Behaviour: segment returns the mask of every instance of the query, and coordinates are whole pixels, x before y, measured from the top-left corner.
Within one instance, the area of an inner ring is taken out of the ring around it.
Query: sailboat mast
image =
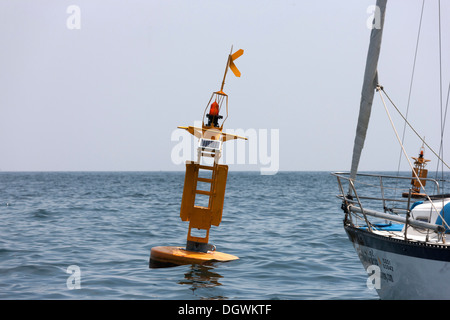
[[[370,37],[370,42],[367,57],[364,78],[361,95],[360,108],[353,152],[351,169],[350,174],[350,178],[354,180],[357,172],[361,155],[365,140],[370,117],[374,94],[378,82],[377,67],[381,46],[382,35],[385,17],[385,13],[387,0],[377,0],[375,11],[374,22]],[[349,186],[349,194],[352,192]]]

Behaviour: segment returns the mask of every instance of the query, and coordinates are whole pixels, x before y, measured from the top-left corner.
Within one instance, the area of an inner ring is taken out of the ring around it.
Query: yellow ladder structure
[[[227,177],[228,169],[228,165],[218,164],[216,161],[211,165],[200,164],[200,162],[186,161],[186,172],[180,214],[182,221],[189,221],[186,250],[206,252],[214,248],[208,244],[209,236],[209,232],[212,225],[219,226],[222,216]],[[195,235],[191,234],[193,229],[203,230],[204,236]],[[199,188],[199,182],[206,186],[210,188]],[[201,157],[207,155],[202,152]],[[203,198],[201,203],[198,198]]]

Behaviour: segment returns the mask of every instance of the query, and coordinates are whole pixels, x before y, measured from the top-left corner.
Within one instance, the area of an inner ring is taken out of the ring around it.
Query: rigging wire
[[[441,44],[441,15],[440,4],[440,0],[438,2],[438,23],[439,29],[438,27],[439,33],[439,82],[440,102],[441,123],[441,134],[442,136],[443,125],[443,121],[442,106],[443,108],[442,101],[442,56],[441,51],[442,53]]]
[[[377,90],[379,93],[386,112],[390,122],[398,141],[405,156],[413,173],[414,177],[419,183],[421,188],[423,189],[426,196],[431,205],[439,217],[441,217],[443,223],[446,227],[450,229],[450,227],[447,222],[437,209],[434,204],[429,195],[428,195],[422,182],[415,171],[413,166],[402,143],[394,124],[381,92],[385,93],[389,100],[394,106],[397,111],[398,111],[397,107],[393,104],[391,100],[385,92],[383,87],[377,84]],[[436,153],[422,140],[430,149],[436,156]],[[400,113],[403,118],[405,117]],[[405,120],[407,123],[406,119]]]
[[[417,37],[416,42],[416,46],[414,56],[413,65],[410,83],[406,112],[405,117],[408,118],[412,89],[415,71],[419,42],[420,36],[423,17],[425,0],[423,0],[422,5],[419,23]],[[402,159],[402,150],[400,150],[399,157],[397,172],[397,176],[399,174],[401,161]],[[404,123],[402,137],[402,144],[404,143],[406,127],[406,123]]]
[[[444,115],[443,124],[441,134],[441,140],[440,151],[440,155],[441,153],[443,158],[443,140],[445,127],[447,115],[448,107],[449,103],[450,87],[450,81],[449,83],[449,87],[448,87],[446,103]]]
[[[443,110],[443,104],[442,71],[442,58],[441,23],[441,11],[440,0],[438,2],[438,16],[439,38],[439,81],[440,101],[441,133],[440,142],[439,155],[443,156],[443,136],[445,128],[445,125],[448,107],[448,92],[447,95],[447,103],[446,101],[445,113]],[[441,176],[443,179],[444,173],[443,166],[441,163]],[[439,172],[439,160],[436,169],[436,178]],[[450,91],[450,84],[449,89]]]
[[[418,137],[423,143],[443,164],[444,165],[449,169],[450,169],[450,166],[434,151],[418,133],[407,120],[403,114],[402,114],[398,108],[391,99],[382,86],[378,86],[379,90],[383,92],[391,103],[392,105],[399,114],[403,119],[405,122]]]
[[[407,120],[409,112],[412,90],[414,79],[416,64],[419,45],[420,36],[422,27],[423,16],[424,10],[425,0],[423,0],[421,10],[418,28],[417,34],[415,51],[414,56],[411,76],[409,88],[409,92],[408,97],[405,117]],[[402,151],[400,147],[398,159],[397,176],[399,176],[402,159]],[[404,143],[406,131],[406,121],[403,125],[403,129],[401,142],[402,146]],[[395,190],[394,194],[396,194],[398,182],[397,180],[395,183]]]

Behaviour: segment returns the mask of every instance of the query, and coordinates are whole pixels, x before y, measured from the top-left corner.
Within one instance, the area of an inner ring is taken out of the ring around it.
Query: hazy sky
[[[183,0],[139,1],[87,0],[0,0],[0,171],[127,170],[184,170],[184,165],[174,162],[173,151],[180,142],[176,127],[200,121],[211,93],[220,89],[226,60],[231,48],[244,50],[244,55],[235,61],[243,76],[236,78],[229,72],[224,90],[229,96],[229,116],[225,130],[248,130],[259,135],[250,142],[257,153],[255,162],[233,165],[232,170],[259,170],[263,165],[265,148],[278,151],[279,170],[349,170],[370,31],[367,26],[368,9],[376,0],[316,1],[286,0]],[[379,81],[402,111],[406,110],[422,0],[389,0],[379,66]],[[438,27],[437,1],[427,0],[425,8],[409,114],[409,120],[434,148],[439,149],[440,121]],[[368,135],[360,164],[361,170],[396,170],[400,150],[378,95],[376,95]],[[449,79],[450,27],[450,2],[441,1],[442,29],[443,102],[445,107]],[[419,151],[421,143],[409,132],[406,137],[406,148],[412,157]],[[73,20],[73,12],[67,10],[72,4],[79,8],[79,20]],[[237,142],[226,142],[224,149],[237,147]],[[79,21],[79,29],[69,29],[68,24]],[[279,135],[275,142],[269,138],[275,131]],[[404,125],[397,121],[397,128],[401,134]],[[448,146],[444,150],[448,160],[450,152]],[[195,140],[186,133],[185,139]],[[408,169],[404,160],[402,169]]]

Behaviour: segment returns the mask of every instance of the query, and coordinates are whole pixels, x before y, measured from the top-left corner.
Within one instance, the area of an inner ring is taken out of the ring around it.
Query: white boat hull
[[[345,226],[346,231],[365,269],[368,270],[369,284],[374,286],[380,298],[389,300],[396,299],[434,300],[441,299],[450,299],[450,249],[445,245],[426,245],[422,243],[390,238],[372,233],[355,227]]]

